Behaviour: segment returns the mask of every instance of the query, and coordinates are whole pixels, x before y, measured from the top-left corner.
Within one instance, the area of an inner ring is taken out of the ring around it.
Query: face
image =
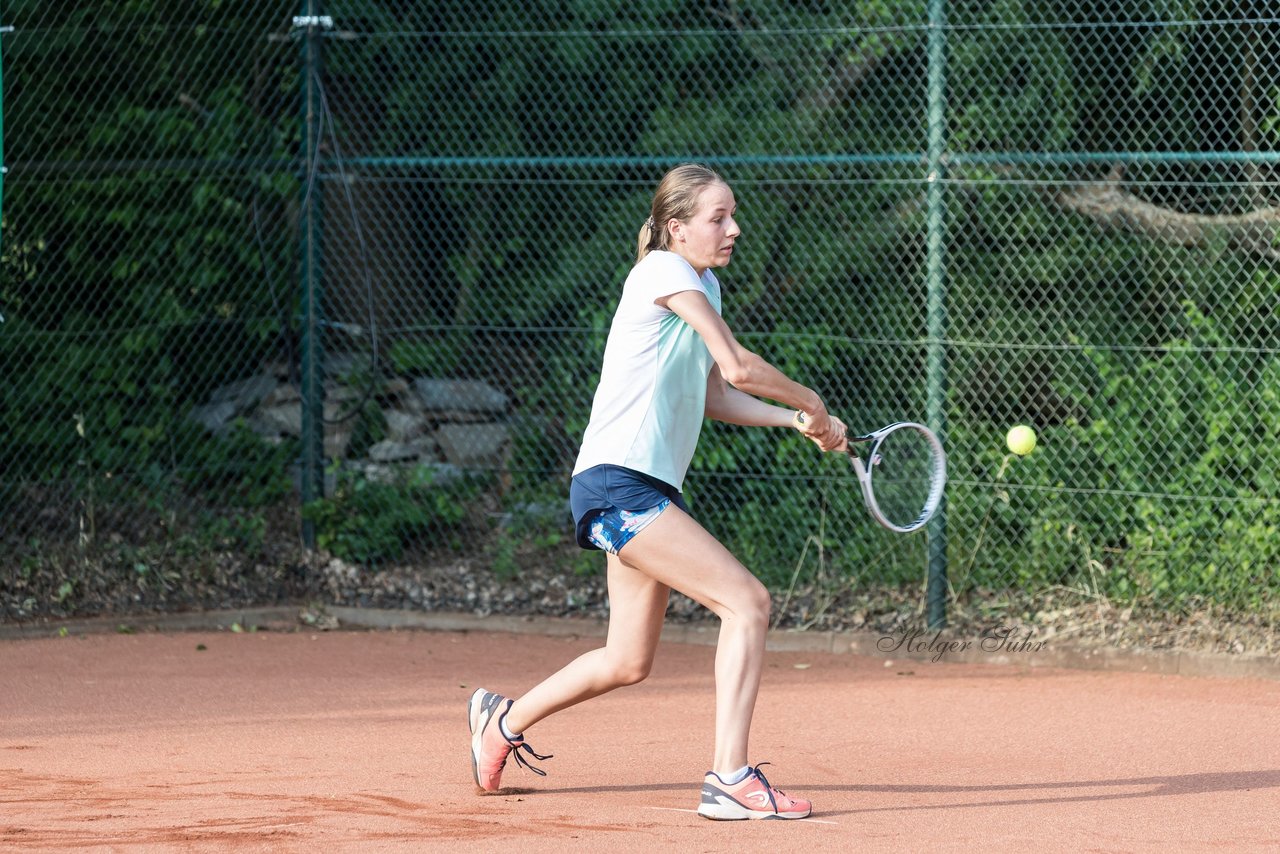
[[[704,187],[700,192],[694,214],[686,221],[672,220],[670,224],[672,240],[670,248],[683,256],[700,276],[708,268],[725,266],[730,262],[735,242],[741,232],[734,219],[736,201],[730,188],[721,182]]]

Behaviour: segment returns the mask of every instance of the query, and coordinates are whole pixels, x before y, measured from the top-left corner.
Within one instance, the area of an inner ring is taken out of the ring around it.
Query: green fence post
[[[2,221],[3,203],[3,190],[4,180],[7,169],[4,159],[4,120],[3,105],[4,101],[3,92],[3,38],[0,37],[0,219]],[[0,36],[13,31],[13,26],[0,26]]]
[[[322,28],[330,20],[319,15],[319,0],[304,0],[302,15],[293,19],[294,29],[302,32],[302,68],[303,124],[301,138],[302,190],[301,231],[300,235],[302,335],[301,346],[301,499],[303,506],[324,496],[324,400],[322,321],[323,203],[319,143],[323,127],[322,105],[319,84],[323,60]],[[309,548],[315,548],[315,524],[304,517],[301,525],[304,544]]]
[[[946,233],[944,184],[946,164],[946,120],[945,63],[946,59],[945,0],[930,0],[928,7],[927,148],[927,246],[926,267],[927,289],[927,421],[945,443],[946,411]],[[944,627],[946,620],[946,496],[938,512],[927,526],[928,548],[928,577],[926,591],[928,628],[933,629]]]

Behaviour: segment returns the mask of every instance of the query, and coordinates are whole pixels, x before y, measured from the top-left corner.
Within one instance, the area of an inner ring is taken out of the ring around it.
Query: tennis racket
[[[858,478],[866,507],[874,520],[891,531],[909,533],[921,529],[935,513],[941,502],[946,481],[946,457],[941,443],[935,434],[924,425],[913,422],[896,422],[867,435],[848,436],[845,449]],[[799,411],[795,417],[796,425],[804,428],[805,414]],[[861,453],[864,448],[869,448],[865,460]]]

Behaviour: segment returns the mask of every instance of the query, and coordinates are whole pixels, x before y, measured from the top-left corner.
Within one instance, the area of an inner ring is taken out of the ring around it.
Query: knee
[[[763,627],[767,628],[770,620],[772,603],[770,594],[768,590],[763,584],[757,586],[755,604],[756,618]]]
[[[757,580],[750,587],[742,592],[742,597],[733,610],[733,617],[742,620],[744,624],[756,628],[767,629],[769,623],[771,611],[771,597],[766,587]]]
[[[613,662],[608,672],[609,681],[613,687],[620,687],[637,684],[647,678],[651,670],[652,660],[627,660],[623,661]]]

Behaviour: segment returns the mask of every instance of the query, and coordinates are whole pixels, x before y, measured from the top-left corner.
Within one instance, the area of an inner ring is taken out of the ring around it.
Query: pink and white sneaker
[[[800,819],[811,815],[812,806],[810,801],[792,798],[771,785],[760,770],[760,766],[766,763],[750,768],[747,775],[741,782],[731,785],[724,782],[716,773],[709,771],[704,778],[698,815],[715,820],[776,819]]]
[[[498,694],[477,689],[469,699],[468,714],[471,733],[471,757],[474,777],[478,786],[486,792],[493,792],[499,790],[502,772],[509,755],[514,756],[517,764],[541,776],[546,776],[546,772],[533,766],[519,754],[522,749],[534,759],[543,760],[554,758],[550,755],[538,755],[521,737],[514,740],[506,738],[502,731],[500,722],[514,702]]]

